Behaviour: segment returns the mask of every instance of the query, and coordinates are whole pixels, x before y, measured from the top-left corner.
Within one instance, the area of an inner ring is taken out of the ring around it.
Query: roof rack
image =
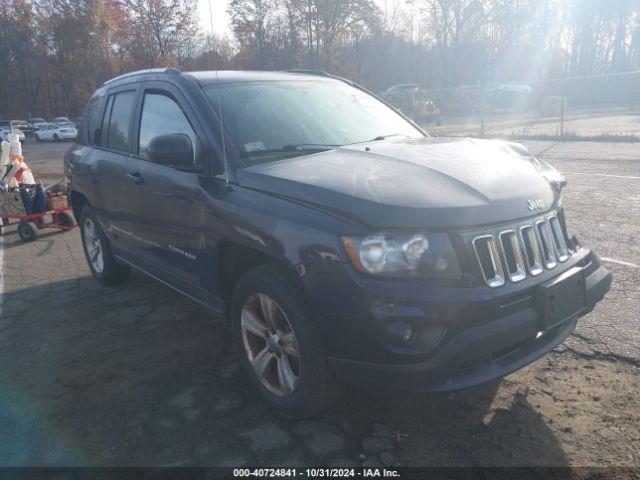
[[[144,69],[130,72],[121,75],[108,80],[103,83],[103,85],[106,85],[121,79],[126,78],[137,75],[149,73],[163,73],[180,74],[181,71],[173,67],[168,67],[164,68]]]

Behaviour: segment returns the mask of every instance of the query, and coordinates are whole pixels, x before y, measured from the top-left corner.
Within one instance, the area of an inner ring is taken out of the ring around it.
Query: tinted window
[[[93,144],[97,141],[96,134],[100,126],[100,118],[102,102],[104,98],[103,96],[94,96],[90,101],[85,111],[83,128],[87,130],[82,132],[82,139],[83,143]]]
[[[99,131],[96,136],[96,143],[101,146],[107,146],[107,137],[109,125],[109,121],[111,113],[114,97],[112,94],[108,99],[106,107]]]
[[[120,93],[114,95],[113,103],[109,122],[106,146],[112,149],[129,152],[131,146],[129,135],[131,115],[134,107],[136,95],[134,91],[128,91]]]
[[[150,93],[144,95],[140,128],[139,143],[139,152],[140,156],[147,159],[148,157],[146,149],[150,141],[155,137],[166,134],[183,133],[190,137],[195,152],[196,144],[196,136],[194,131],[185,115],[177,103],[171,98],[165,95],[156,93]]]

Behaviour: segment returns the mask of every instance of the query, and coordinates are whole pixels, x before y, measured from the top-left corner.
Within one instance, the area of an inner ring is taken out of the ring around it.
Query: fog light
[[[411,342],[414,337],[414,330],[412,326],[409,322],[401,321],[393,321],[388,324],[386,328],[386,332],[388,337],[394,342],[407,343]]]

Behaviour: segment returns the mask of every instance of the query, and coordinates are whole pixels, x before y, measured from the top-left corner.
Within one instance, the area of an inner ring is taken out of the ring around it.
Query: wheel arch
[[[295,268],[291,263],[287,261],[260,250],[231,241],[225,241],[220,246],[218,252],[218,266],[216,274],[216,280],[219,287],[228,312],[233,294],[239,281],[245,273],[263,264],[273,264],[279,266],[288,273],[304,288],[304,284],[301,280]]]
[[[79,221],[81,212],[85,205],[90,205],[87,198],[81,193],[74,190],[69,193],[69,201],[75,218]]]

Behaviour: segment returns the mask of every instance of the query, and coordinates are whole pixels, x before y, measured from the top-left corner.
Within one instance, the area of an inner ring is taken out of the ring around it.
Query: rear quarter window
[[[97,143],[97,136],[99,133],[100,124],[104,102],[104,94],[101,95],[97,93],[90,100],[85,110],[83,117],[82,128],[80,134],[80,143],[87,145],[92,145]]]

